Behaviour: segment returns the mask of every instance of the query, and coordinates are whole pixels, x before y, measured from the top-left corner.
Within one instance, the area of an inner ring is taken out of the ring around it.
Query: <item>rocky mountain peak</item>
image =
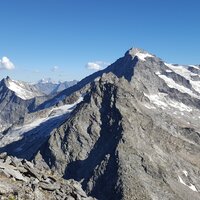
[[[147,60],[144,58],[155,57],[153,55],[142,49],[138,48],[132,48],[128,50],[125,55],[129,55],[133,58],[137,56],[138,59],[143,61]]]
[[[11,79],[8,75],[6,78],[7,81],[11,80]]]
[[[1,85],[2,83],[6,88],[8,85],[8,84],[11,80],[11,79],[8,75],[7,77],[2,79],[1,81]]]

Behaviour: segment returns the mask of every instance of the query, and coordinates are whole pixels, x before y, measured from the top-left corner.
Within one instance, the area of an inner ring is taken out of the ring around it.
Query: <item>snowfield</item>
[[[35,129],[45,128],[41,125],[44,124],[46,129],[52,127],[50,126],[55,126],[55,124],[60,122],[61,120],[62,122],[62,118],[69,114],[76,108],[77,104],[83,101],[83,97],[80,97],[75,103],[71,104],[63,105],[59,107],[55,107],[51,109],[48,111],[48,115],[47,117],[39,118],[35,119],[33,122],[19,126],[15,127],[5,135],[1,138],[0,147],[3,147],[9,144],[19,140],[23,138],[26,134],[28,132],[30,132]],[[33,131],[33,133],[41,134],[45,131],[39,130],[41,131]],[[38,136],[36,135],[35,135],[36,137]]]
[[[22,99],[25,100],[31,99],[37,96],[38,96],[42,95],[37,93],[39,92],[34,91],[31,91],[29,87],[27,85],[20,83],[22,82],[15,81],[10,79],[9,81],[8,79],[8,88],[14,92],[15,92],[16,95]]]

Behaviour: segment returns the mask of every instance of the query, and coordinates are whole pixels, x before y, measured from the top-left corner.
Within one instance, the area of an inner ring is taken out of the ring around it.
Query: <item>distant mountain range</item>
[[[56,82],[54,81],[49,78],[47,79],[42,79],[35,84],[34,85],[37,89],[47,95],[54,94],[55,94],[76,84],[79,81],[73,80],[74,81],[70,81],[60,82],[62,81]]]
[[[37,84],[29,85],[25,83],[14,81],[7,77],[0,82],[0,119],[1,125],[0,138],[0,152],[6,152],[11,156],[15,156],[20,159],[26,159],[32,162],[35,170],[46,170],[61,178],[78,181],[87,194],[101,200],[153,200],[157,199],[168,200],[181,200],[200,199],[200,181],[199,177],[200,165],[200,65],[184,65],[170,64],[143,49],[132,48],[122,57],[105,69],[95,73],[74,84],[74,82],[65,89],[60,91],[61,86],[53,88],[54,83],[41,81]],[[35,188],[41,188],[41,182],[40,178],[35,177]],[[54,187],[53,191],[57,199],[63,199],[59,194],[59,189]],[[86,199],[91,198],[86,196],[77,197],[76,193],[69,198],[80,199]],[[19,177],[28,177],[22,173]]]

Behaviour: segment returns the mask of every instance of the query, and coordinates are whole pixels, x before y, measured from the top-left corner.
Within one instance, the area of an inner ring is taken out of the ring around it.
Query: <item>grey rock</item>
[[[11,166],[12,165],[15,167],[21,167],[22,165],[21,160],[22,162],[22,159],[18,159],[15,157],[10,157],[11,162]]]
[[[0,195],[8,194],[13,192],[13,187],[12,187],[8,184],[4,182],[1,181],[0,184]]]
[[[46,200],[46,198],[44,194],[43,194],[39,188],[36,188],[34,191],[34,199],[37,200]]]
[[[12,162],[10,157],[6,157],[5,162],[6,164],[10,164]]]
[[[40,170],[35,167],[31,162],[25,160],[21,160],[10,156],[10,160],[14,160],[18,165],[13,167],[13,162],[9,163],[3,162],[5,161],[0,162],[0,171],[3,173],[0,173],[0,199],[19,199],[23,200],[25,199],[30,200],[34,199],[39,200],[52,199],[52,200],[72,199],[76,196],[77,198],[82,199],[83,195],[86,199],[88,197],[81,188],[81,185],[75,181],[67,181],[62,178],[57,176],[53,176],[51,171]],[[38,180],[35,174],[41,178]],[[24,169],[27,168],[27,171],[20,169]],[[30,172],[31,169],[31,174]]]
[[[66,200],[74,200],[76,199],[71,196],[66,196]]]
[[[51,191],[58,190],[60,189],[60,185],[56,183],[50,184],[46,182],[43,182],[43,181],[39,183],[39,185],[42,189]]]
[[[21,180],[27,182],[27,178],[23,176],[21,172],[20,172],[15,168],[12,166],[11,166],[7,163],[0,163],[0,169],[3,169],[3,172],[8,175],[16,179],[17,180]]]
[[[7,155],[7,154],[8,153],[4,152],[0,154],[0,159],[6,159]]]
[[[82,185],[76,185],[78,184],[74,185],[73,185],[75,189],[75,193],[76,193],[82,197],[85,197],[86,199],[87,196],[85,192],[85,190],[84,192],[81,186]]]
[[[32,176],[38,179],[39,180],[41,180],[41,174],[38,173],[35,169],[28,166],[29,165],[24,164],[24,167],[27,171],[28,176]]]

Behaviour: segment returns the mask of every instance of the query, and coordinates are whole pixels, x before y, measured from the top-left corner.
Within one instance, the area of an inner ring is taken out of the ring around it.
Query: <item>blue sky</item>
[[[56,80],[65,80],[80,79],[95,71],[86,67],[96,68],[100,65],[104,67],[113,62],[124,54],[131,47],[140,47],[160,57],[169,63],[192,64],[200,64],[200,11],[200,0],[1,0],[0,3],[0,69],[0,79],[8,75],[15,79],[33,82],[45,77],[50,77]],[[8,57],[7,61],[14,63],[10,65],[10,70],[5,69],[5,63],[3,57]]]

